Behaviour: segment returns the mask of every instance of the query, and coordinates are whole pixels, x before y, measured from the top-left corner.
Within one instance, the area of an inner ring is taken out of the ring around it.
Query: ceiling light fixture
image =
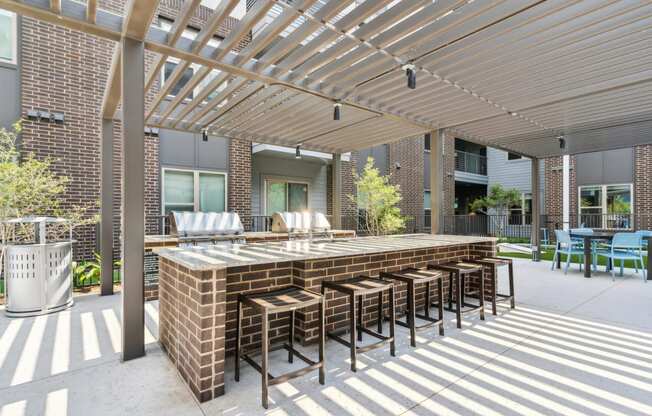
[[[302,158],[300,146],[301,146],[300,144],[296,146],[295,153],[295,159],[300,159]]]
[[[333,104],[334,109],[333,118],[334,121],[339,121],[341,116],[341,103],[337,102]]]
[[[202,133],[202,140],[205,142],[209,141],[208,140],[208,134],[206,130],[203,130]]]
[[[559,144],[560,149],[565,150],[566,146],[566,141],[564,136],[562,135],[557,137]]]
[[[407,80],[407,84],[408,88],[413,89],[417,88],[416,87],[416,69],[415,65],[411,64],[407,64],[402,66],[402,69],[406,71]]]

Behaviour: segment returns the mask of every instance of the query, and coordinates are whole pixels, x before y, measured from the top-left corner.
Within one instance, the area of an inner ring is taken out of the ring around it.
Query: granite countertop
[[[159,256],[193,270],[210,270],[238,266],[279,262],[371,254],[404,250],[409,250],[465,244],[488,242],[495,242],[496,238],[452,235],[411,234],[380,237],[367,237],[333,240],[315,240],[311,243],[306,240],[282,241],[275,241],[245,244],[234,244],[230,247],[214,246],[198,246],[185,248],[179,247],[163,249],[158,252]]]
[[[227,241],[240,238],[258,240],[268,238],[287,237],[288,233],[276,233],[268,231],[257,231],[255,232],[247,232],[237,235],[216,235],[211,237],[212,240],[222,240]],[[145,236],[145,246],[150,246],[170,244],[176,244],[179,240],[177,236],[169,235],[149,235]],[[332,230],[331,232],[335,235],[348,235],[353,234],[353,231],[345,230]],[[197,239],[201,239],[201,236],[197,236]],[[192,240],[192,237],[187,238]]]

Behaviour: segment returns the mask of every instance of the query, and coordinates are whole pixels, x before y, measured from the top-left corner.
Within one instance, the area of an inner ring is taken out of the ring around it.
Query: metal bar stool
[[[240,357],[262,374],[262,404],[264,408],[268,409],[268,387],[301,376],[313,370],[319,370],[319,383],[323,385],[325,381],[324,356],[325,338],[324,330],[325,308],[324,297],[317,293],[303,289],[297,286],[287,286],[276,290],[244,294],[239,294],[237,302],[237,319],[235,370],[235,381],[239,381],[240,375]],[[288,342],[272,348],[271,350],[284,349],[288,350],[288,361],[292,364],[294,355],[309,365],[300,369],[278,376],[273,376],[268,373],[268,356],[270,349],[268,340],[269,332],[269,315],[288,312],[290,316],[289,335]],[[294,334],[295,310],[304,308],[319,304],[319,359],[315,362],[293,348]],[[242,355],[241,346],[241,323],[244,305],[250,306],[261,315],[261,364],[256,363],[248,354]]]
[[[484,307],[484,266],[463,261],[461,262],[452,262],[441,264],[429,264],[427,269],[434,270],[439,270],[450,273],[449,288],[449,298],[447,310],[455,312],[457,321],[457,328],[462,328],[462,315],[474,312],[479,311],[481,320],[485,320]],[[465,285],[466,277],[477,272],[481,274],[479,291],[475,291],[465,292]],[[465,295],[477,295],[478,301],[478,305],[472,304],[465,302]],[[453,310],[453,283],[457,286],[456,296],[456,306]]]
[[[349,298],[350,315],[349,324],[350,342],[333,332],[326,333],[329,337],[350,349],[351,370],[356,372],[356,361],[357,353],[362,353],[382,346],[386,343],[390,344],[390,355],[395,357],[395,299],[394,284],[380,279],[363,276],[337,281],[323,281],[321,288],[322,295],[325,295],[327,289],[347,294]],[[373,331],[363,326],[363,319],[362,308],[364,295],[378,294],[378,331]],[[386,289],[389,293],[389,313],[390,317],[389,330],[389,336],[382,335],[383,311],[383,293]],[[363,347],[358,347],[355,340],[361,341],[363,332],[381,340],[380,341]],[[356,298],[359,302],[356,310]]]
[[[505,302],[509,301],[511,310],[515,308],[513,264],[512,259],[507,258],[489,257],[482,257],[473,259],[468,261],[472,263],[477,263],[491,269],[493,273],[493,285],[491,293],[492,309],[492,314],[497,315],[497,308],[496,306],[497,302]],[[497,293],[498,277],[498,267],[508,265],[509,283],[509,294],[503,294]]]
[[[443,304],[444,300],[443,295],[443,272],[434,270],[425,270],[413,268],[407,268],[396,272],[380,272],[380,278],[406,283],[407,287],[407,297],[406,322],[396,319],[396,324],[406,327],[410,329],[411,346],[416,348],[416,331],[439,325],[439,334],[444,336],[443,315]],[[425,292],[424,315],[416,313],[416,284],[425,284]],[[433,304],[430,299],[431,283],[437,281],[438,304],[438,319],[431,318],[430,313],[430,308]],[[429,322],[419,326],[416,325],[415,317]]]

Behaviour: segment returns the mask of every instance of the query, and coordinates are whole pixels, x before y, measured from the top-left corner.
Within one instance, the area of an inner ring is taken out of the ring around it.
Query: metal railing
[[[532,215],[451,215],[443,216],[441,224],[442,233],[467,235],[490,236],[516,240],[529,241],[531,237],[531,231]],[[554,231],[558,229],[586,227],[598,230],[630,232],[637,230],[652,230],[652,214],[593,214],[571,215],[566,222],[561,214],[545,214],[540,216],[541,238],[544,243],[554,242]]]
[[[479,154],[465,152],[455,150],[455,170],[465,172],[482,175],[487,175],[487,157]]]

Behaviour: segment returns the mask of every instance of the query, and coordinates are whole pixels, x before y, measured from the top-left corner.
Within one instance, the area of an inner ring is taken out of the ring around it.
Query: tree
[[[374,159],[369,157],[361,175],[354,173],[354,179],[357,189],[357,196],[348,195],[352,202],[356,204],[361,213],[363,226],[370,235],[382,235],[394,233],[404,229],[406,220],[401,214],[400,208],[396,205],[402,200],[399,186],[390,184],[390,175],[383,176],[374,165]]]
[[[21,130],[21,123],[15,123],[11,132],[1,127],[0,132],[0,221],[17,217],[51,215],[68,219],[75,226],[83,225],[97,222],[97,216],[87,216],[87,207],[62,207],[61,202],[69,181],[68,177],[55,175],[51,170],[52,159],[39,160],[32,154],[25,154],[21,161],[17,147],[17,137]],[[18,230],[18,234],[9,235],[9,229],[0,225],[0,241],[4,243],[9,239],[27,240],[31,237],[29,229]],[[53,227],[52,232],[60,236],[64,231],[66,227]]]
[[[492,185],[487,196],[477,199],[472,203],[470,207],[472,211],[478,211],[488,215],[490,210],[496,215],[492,219],[497,223],[498,237],[502,237],[504,229],[506,225],[510,208],[517,206],[521,207],[521,193],[515,189],[505,189],[499,184]]]

